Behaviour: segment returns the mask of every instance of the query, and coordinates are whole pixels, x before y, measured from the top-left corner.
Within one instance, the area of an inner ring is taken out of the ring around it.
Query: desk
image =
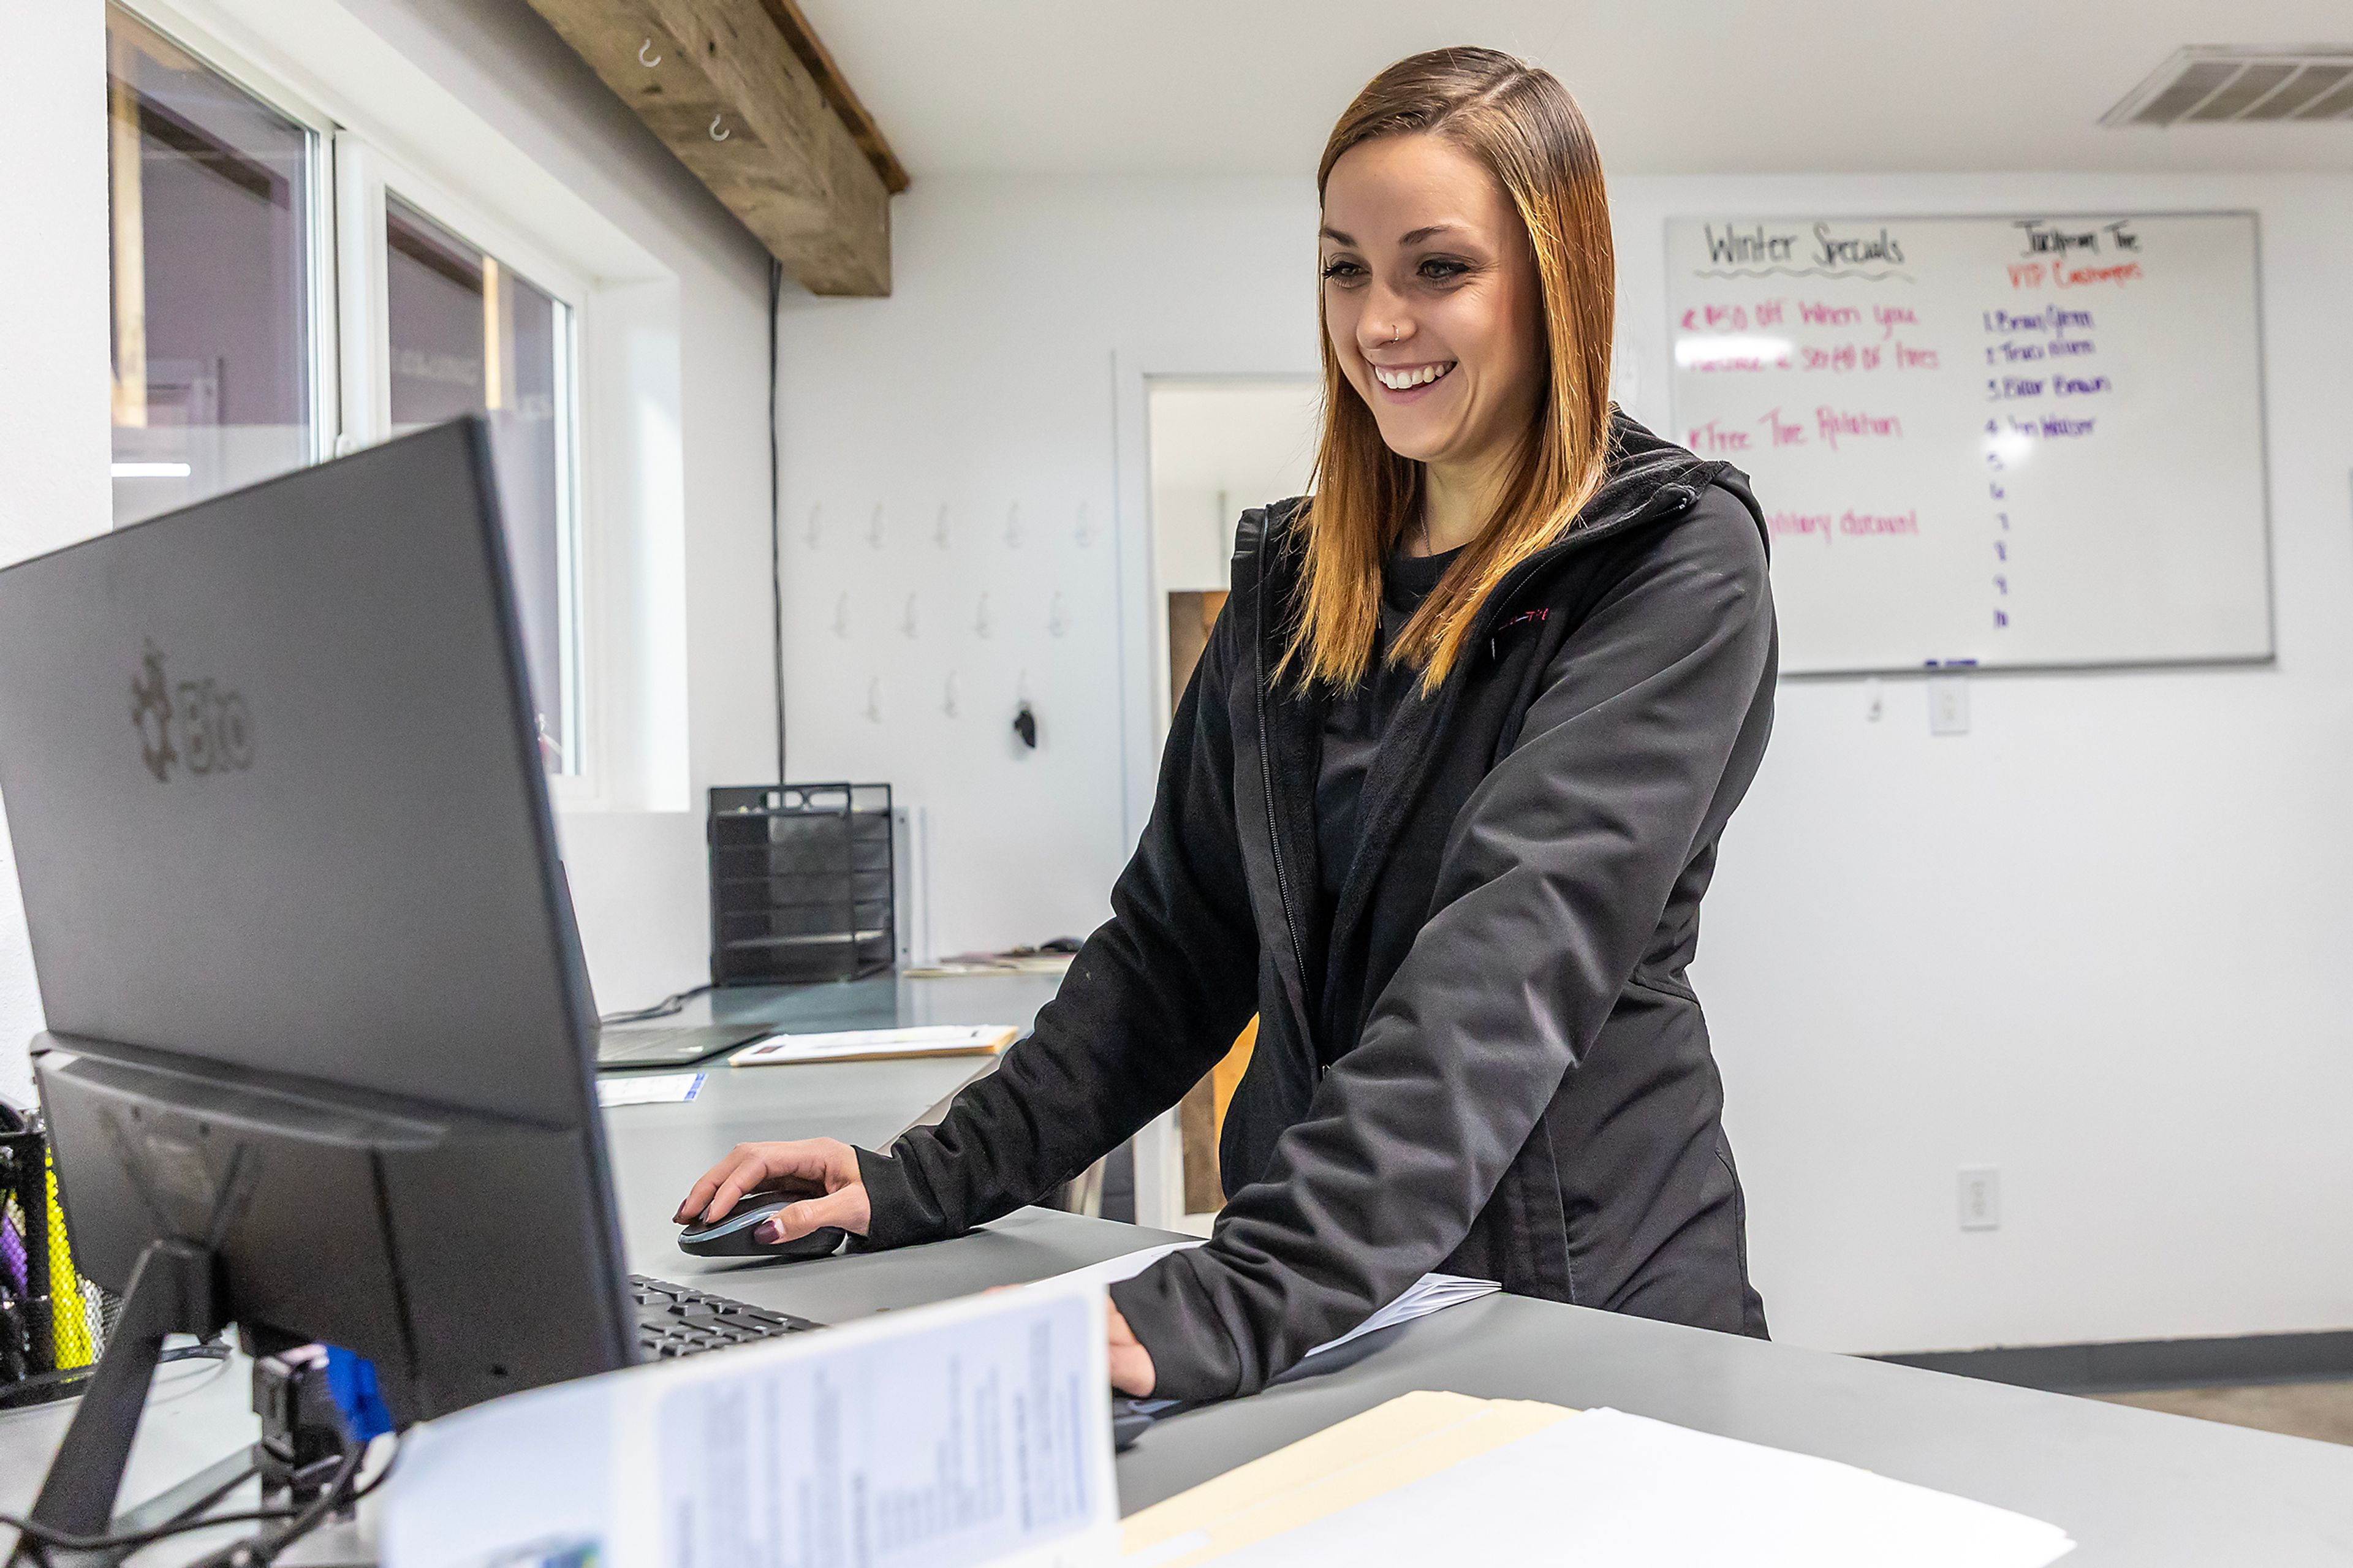
[[[1406,1391],[1421,1388],[1603,1405],[1844,1462],[2054,1521],[2080,1543],[2063,1568],[2353,1565],[2353,1449],[1521,1299],[1496,1296],[1402,1327],[1380,1351],[1348,1370],[1162,1423],[1117,1463],[1124,1510],[1132,1511]],[[738,1140],[822,1134],[881,1142],[970,1075],[969,1060],[935,1060],[718,1071],[694,1103],[616,1108],[607,1120],[631,1268],[831,1322],[1039,1277],[1171,1238],[1153,1230],[1028,1209],[974,1237],[936,1246],[778,1268],[685,1257],[666,1218],[686,1183]],[[723,994],[719,1015],[803,1022],[819,1008],[846,1028],[903,1022],[1024,1022],[1053,984],[1024,978],[866,983],[779,995]],[[242,1364],[160,1391],[142,1437],[126,1495],[142,1498],[252,1436]],[[70,1412],[0,1414],[0,1507],[23,1507]]]

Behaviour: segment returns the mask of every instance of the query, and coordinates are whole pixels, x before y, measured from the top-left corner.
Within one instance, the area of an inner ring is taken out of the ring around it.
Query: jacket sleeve
[[[873,1215],[866,1246],[890,1247],[949,1237],[1035,1201],[1076,1175],[1178,1100],[1216,1063],[1256,1009],[1258,948],[1234,822],[1232,741],[1225,696],[1237,651],[1230,615],[1221,613],[1173,721],[1151,816],[1134,854],[1111,890],[1112,918],[1088,938],[1030,1035],[1008,1049],[994,1072],[963,1090],[940,1125],[902,1134],[887,1156],[859,1151]]]
[[[1158,1396],[1209,1400],[1255,1391],[1314,1347],[1347,1331],[1438,1265],[1461,1243],[1564,1080],[1597,1038],[1662,917],[1678,877],[1721,819],[1715,803],[1773,666],[1774,631],[1763,544],[1745,508],[1711,488],[1698,508],[1573,631],[1548,668],[1514,749],[1475,789],[1450,832],[1430,914],[1352,1048],[1322,1079],[1305,1117],[1279,1139],[1264,1179],[1232,1196],[1208,1246],[1172,1256],[1112,1289],[1114,1300],[1155,1360]]]

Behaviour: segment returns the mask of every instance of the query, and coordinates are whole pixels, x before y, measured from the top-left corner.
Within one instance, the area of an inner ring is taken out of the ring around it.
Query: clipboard
[[[1019,1034],[1012,1026],[934,1026],[886,1029],[773,1035],[737,1050],[727,1058],[733,1068],[896,1060],[954,1056],[994,1057],[1001,1053]]]

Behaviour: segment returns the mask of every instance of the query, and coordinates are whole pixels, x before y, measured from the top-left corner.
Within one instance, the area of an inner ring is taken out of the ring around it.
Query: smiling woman
[[[1380,564],[1412,524],[1409,552],[1429,556],[1463,549],[1397,638],[1398,652],[1423,668],[1425,691],[1444,680],[1478,605],[1514,567],[1571,520],[1599,482],[1609,432],[1608,386],[1614,321],[1614,259],[1599,154],[1581,113],[1556,79],[1490,51],[1449,48],[1402,61],[1369,83],[1337,124],[1321,160],[1323,361],[1328,409],[1307,533],[1306,605],[1290,651],[1303,678],[1351,684],[1366,670],[1377,620]]]
[[[1607,403],[1614,273],[1599,159],[1576,105],[1556,78],[1503,54],[1463,47],[1403,60],[1370,83],[1336,128],[1321,166],[1324,420],[1314,492],[1241,514],[1228,594],[1172,721],[1151,819],[1096,931],[1034,1028],[934,1127],[908,1131],[884,1155],[827,1141],[743,1144],[692,1187],[678,1219],[719,1219],[749,1193],[780,1189],[800,1199],[763,1223],[774,1244],[835,1225],[882,1247],[954,1236],[1036,1199],[1179,1100],[1256,1014],[1259,1031],[1219,1139],[1224,1205],[1210,1239],[1111,1288],[1110,1375],[1127,1393],[1193,1400],[1250,1393],[1436,1269],[1497,1281],[1509,1291],[1761,1336],[1764,1310],[1746,1275],[1743,1197],[1721,1126],[1722,1088],[1686,968],[1723,827],[1756,773],[1769,726],[1776,646],[1760,513],[1738,473],[1651,436]]]

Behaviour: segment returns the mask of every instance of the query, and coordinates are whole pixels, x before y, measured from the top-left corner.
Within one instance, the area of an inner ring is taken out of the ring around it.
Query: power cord
[[[779,317],[783,281],[783,264],[772,257],[769,270],[768,306],[768,437],[771,498],[772,595],[776,755],[776,784],[781,786],[787,783],[783,594],[781,584],[781,503],[779,440],[777,430],[779,366]]]
[[[9,1560],[27,1550],[46,1565],[48,1552],[99,1552],[128,1551],[177,1535],[234,1523],[291,1521],[274,1536],[235,1542],[198,1563],[196,1568],[227,1565],[267,1564],[301,1536],[315,1529],[336,1508],[354,1504],[376,1491],[392,1474],[401,1451],[396,1441],[384,1467],[364,1484],[345,1493],[365,1456],[365,1445],[350,1446],[334,1479],[311,1503],[299,1509],[282,1506],[193,1517],[140,1531],[97,1536],[77,1536],[16,1514],[0,1513],[0,1525],[15,1529],[21,1537]]]
[[[706,983],[672,994],[654,1005],[635,1011],[604,1015],[599,1019],[600,1026],[638,1023],[672,1016],[681,1011],[686,1002],[712,989],[712,984]]]

